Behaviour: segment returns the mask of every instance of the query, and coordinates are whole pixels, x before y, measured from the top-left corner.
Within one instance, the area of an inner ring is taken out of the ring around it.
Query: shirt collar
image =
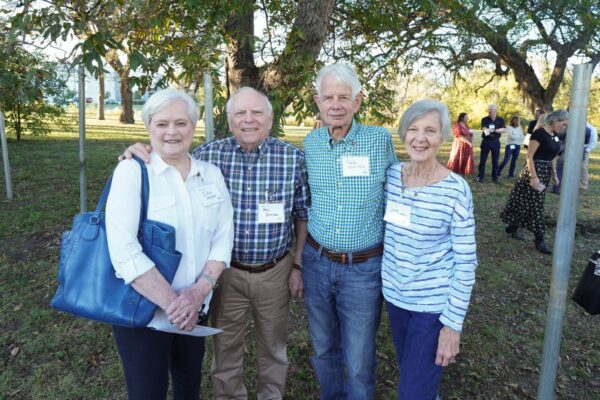
[[[260,155],[258,156],[263,156],[268,150],[270,142],[274,139],[269,135],[265,139],[255,150],[250,153],[243,149],[242,147],[233,136],[232,138],[236,147],[236,151],[243,153],[251,154],[252,153],[257,153]]]
[[[347,134],[341,139],[336,143],[345,143],[347,142],[354,143],[359,132],[359,126],[360,124],[353,119],[352,122],[351,126]],[[327,127],[323,127],[324,132],[325,136],[326,134],[327,140],[332,140],[332,139]]]
[[[150,164],[149,164],[155,174],[159,175],[168,169],[172,167],[162,159],[162,157],[155,151],[149,154],[151,159]],[[188,176],[192,176],[193,174],[202,173],[194,162],[191,162],[190,171]],[[188,152],[188,157],[193,161],[191,156]]]

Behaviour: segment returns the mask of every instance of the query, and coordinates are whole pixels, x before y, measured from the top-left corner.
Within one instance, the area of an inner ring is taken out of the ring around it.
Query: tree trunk
[[[132,90],[129,84],[128,79],[128,74],[121,76],[119,73],[120,81],[121,105],[120,123],[133,124],[135,123],[134,117],[133,106],[133,97]]]
[[[133,99],[132,90],[129,84],[129,74],[130,70],[129,63],[124,65],[119,59],[117,51],[113,50],[106,53],[106,60],[116,72],[118,74],[120,81],[121,107],[120,123],[133,124],[135,123],[133,109]]]
[[[104,110],[105,94],[105,78],[104,73],[100,73],[98,77],[99,86],[98,105],[98,120],[105,120]]]
[[[22,128],[21,121],[21,108],[20,103],[21,102],[17,101],[16,106],[15,130],[17,142],[21,139],[21,132]]]
[[[254,60],[253,38],[254,16],[252,10],[230,16],[226,28],[227,34],[232,38],[228,47],[229,54],[226,65],[228,85],[228,92],[233,93],[241,86],[250,86],[265,92],[272,101],[274,109],[274,132],[278,129],[281,117],[286,108],[299,93],[299,89],[305,86],[314,76],[317,57],[325,40],[335,5],[335,0],[299,0],[296,19],[286,39],[286,45],[282,53],[277,55],[274,61],[260,68],[256,67]]]

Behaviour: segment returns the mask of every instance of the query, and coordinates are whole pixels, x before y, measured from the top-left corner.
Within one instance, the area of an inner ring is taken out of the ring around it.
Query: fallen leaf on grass
[[[21,308],[22,310],[24,306],[23,304],[19,304],[17,305],[13,308],[13,312],[16,312],[21,310]]]
[[[15,347],[11,350],[10,355],[14,357],[15,356],[17,355],[20,349],[19,347]]]

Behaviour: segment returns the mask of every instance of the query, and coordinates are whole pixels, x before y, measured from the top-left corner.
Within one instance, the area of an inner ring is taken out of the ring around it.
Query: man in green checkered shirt
[[[382,299],[380,274],[383,236],[383,219],[384,209],[383,194],[385,174],[388,167],[397,160],[389,132],[382,127],[362,125],[353,119],[362,101],[361,87],[355,72],[346,64],[334,64],[322,68],[317,77],[315,99],[325,126],[311,131],[304,140],[304,147],[311,198],[308,222],[308,239],[303,251],[303,276],[309,331],[315,353],[312,360],[321,390],[321,399],[372,399],[375,387],[375,338],[380,319]]]

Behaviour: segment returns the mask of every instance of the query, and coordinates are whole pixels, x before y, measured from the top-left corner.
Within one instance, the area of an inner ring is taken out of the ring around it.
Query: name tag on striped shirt
[[[400,226],[405,227],[410,227],[411,223],[411,207],[407,205],[388,201],[386,207],[386,211],[384,217],[384,221]]]
[[[342,172],[344,177],[351,177],[370,176],[370,165],[368,156],[342,156]]]
[[[277,202],[275,203],[258,203],[258,224],[280,223],[285,223],[284,212],[284,202]]]

